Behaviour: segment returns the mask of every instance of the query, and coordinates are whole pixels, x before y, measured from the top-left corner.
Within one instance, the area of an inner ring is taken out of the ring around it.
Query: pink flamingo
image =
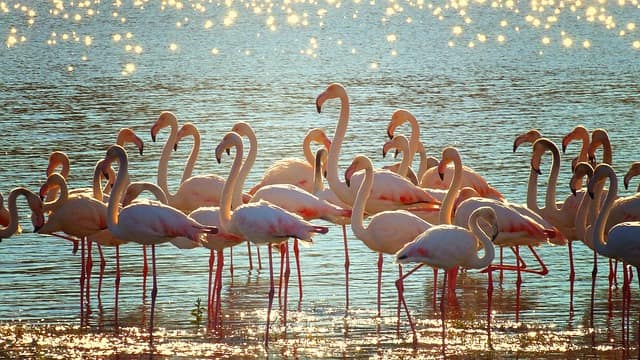
[[[444,351],[446,335],[444,294],[447,287],[447,275],[450,269],[456,271],[458,267],[473,269],[482,269],[488,267],[494,259],[495,253],[492,241],[499,233],[495,210],[489,207],[480,207],[475,209],[469,219],[468,225],[464,227],[447,224],[441,224],[432,227],[420,234],[412,241],[408,243],[395,255],[396,261],[400,264],[415,262],[420,264],[398,280],[396,285],[400,294],[402,293],[401,281],[425,264],[432,267],[446,270],[443,282],[443,298],[441,303],[442,342]],[[488,268],[488,285],[487,330],[490,338],[492,291],[493,287],[491,274],[492,269]],[[404,297],[400,297],[410,323],[414,344],[417,344],[417,337],[415,327],[411,319]],[[479,241],[485,250],[482,257],[478,257],[478,245]],[[491,228],[487,233],[486,225],[481,226],[479,221],[488,222]]]
[[[158,167],[157,182],[166,194],[169,201],[169,205],[182,211],[188,213],[201,206],[217,206],[220,202],[220,196],[225,179],[219,175],[213,174],[207,174],[191,176],[182,182],[175,193],[170,192],[168,186],[168,163],[173,149],[178,139],[178,124],[177,119],[173,113],[167,111],[162,112],[151,128],[151,137],[155,143],[157,135],[163,128],[170,127],[170,133],[164,145]],[[199,149],[199,138],[198,136],[191,153],[191,158],[197,157]],[[192,160],[187,163],[185,170],[188,174],[192,168],[192,164],[196,160]],[[196,134],[190,133],[185,130],[185,134]]]
[[[493,208],[497,215],[500,232],[493,242],[497,246],[504,246],[515,247],[516,265],[500,265],[492,266],[493,269],[504,270],[515,270],[517,274],[516,287],[516,321],[519,321],[519,306],[520,290],[522,282],[521,272],[528,272],[541,275],[545,275],[549,272],[546,266],[533,247],[549,242],[558,245],[566,245],[566,240],[558,230],[536,213],[524,206],[516,204],[498,201],[494,199],[479,197],[472,197],[461,201],[455,211],[454,224],[463,227],[467,226],[471,215],[476,208],[487,206]],[[519,246],[527,246],[539,264],[541,269],[526,269],[519,252]]]
[[[572,195],[568,195],[563,202],[556,202],[556,190],[560,164],[560,153],[558,147],[552,142],[545,138],[540,138],[533,143],[533,149],[531,163],[531,172],[527,195],[527,206],[547,220],[557,228],[568,239],[568,249],[570,270],[569,274],[570,286],[570,305],[572,309],[573,301],[573,286],[575,278],[575,270],[573,260],[573,256],[572,245],[573,241],[581,240],[577,237],[575,219],[579,204],[582,199],[585,195],[585,191],[581,190]],[[541,174],[540,168],[541,158],[546,151],[550,151],[552,156],[551,170],[547,182],[547,190],[544,207],[540,208],[537,203],[536,199],[536,195],[538,175]]]
[[[623,181],[625,189],[628,189],[632,178],[640,174],[640,162],[635,162],[630,165],[630,166],[627,172],[624,177]],[[639,182],[636,192],[640,192],[640,184]]]
[[[31,220],[35,232],[44,224],[44,213],[42,201],[38,195],[23,187],[16,187],[10,191],[7,200],[8,213],[6,219],[6,223],[0,224],[0,241],[4,238],[9,238],[18,232],[19,226],[19,214],[17,208],[17,198],[21,195],[27,199],[27,204],[31,211]]]
[[[358,190],[351,215],[351,228],[355,236],[359,239],[370,249],[378,253],[378,264],[377,315],[381,316],[381,286],[382,276],[383,254],[394,254],[405,244],[433,225],[406,210],[394,210],[379,212],[371,216],[368,225],[364,226],[365,205],[370,196],[374,181],[373,176],[374,172],[371,160],[363,155],[357,155],[345,172],[346,183],[350,186],[351,179],[356,171],[364,170],[364,179],[358,186]]]
[[[422,177],[427,169],[437,166],[439,160],[432,156],[428,157],[426,155],[424,146],[420,139],[420,128],[417,120],[413,114],[407,110],[403,109],[398,109],[393,112],[392,117],[387,127],[387,134],[389,139],[393,139],[396,129],[401,126],[406,122],[409,124],[411,130],[409,139],[410,149],[405,155],[411,159],[418,153],[420,157],[420,161],[418,171],[415,178],[419,181]]]
[[[291,184],[300,187],[308,192],[312,192],[313,182],[313,177],[314,155],[311,149],[311,143],[323,144],[324,148],[329,149],[331,145],[331,141],[322,129],[318,128],[313,128],[306,133],[302,144],[304,159],[294,158],[286,158],[278,160],[271,165],[264,173],[260,181],[249,190],[249,194],[253,195],[260,188],[267,185],[276,184]]]
[[[4,198],[2,194],[1,192],[0,195],[0,226],[8,226],[11,220],[10,212],[4,205]],[[21,233],[22,231],[20,224],[16,225],[15,233]]]
[[[52,193],[49,189],[58,188],[61,193],[53,203],[45,203],[45,211],[50,212],[46,223],[39,229],[37,233],[72,239],[81,239],[83,251],[86,237],[106,228],[106,204],[85,189],[80,190],[70,194],[65,178],[60,173],[52,173],[41,187],[39,192],[43,196]],[[84,285],[86,280],[86,294],[87,306],[89,301],[91,265],[91,257],[87,255],[86,262],[82,252],[82,265],[80,278],[81,292],[84,291]],[[98,295],[99,302],[103,275],[105,267],[105,262],[101,261]],[[98,180],[94,180],[94,191],[101,193]],[[97,164],[96,168],[98,173],[102,170]],[[84,305],[81,298],[81,311]],[[87,245],[88,251],[90,251],[90,245]],[[103,259],[102,250],[100,253]],[[92,244],[91,240],[87,244]]]
[[[272,245],[279,245],[292,237],[297,238],[302,241],[311,242],[311,236],[315,233],[325,233],[329,231],[327,227],[315,225],[303,219],[299,216],[265,201],[255,202],[240,205],[231,212],[232,200],[232,195],[231,191],[225,191],[220,207],[220,222],[222,231],[234,234],[255,244],[268,246],[270,271],[270,286],[265,335],[265,346],[268,346],[270,317],[274,293],[274,286],[272,256]],[[242,159],[243,147],[241,136],[234,132],[228,132],[216,148],[216,157],[219,163],[224,152],[232,148],[236,149],[236,159]],[[238,172],[231,172],[224,186],[233,189],[238,179]]]
[[[589,133],[586,127],[582,125],[576,125],[572,130],[572,131],[565,135],[562,140],[562,152],[565,153],[570,143],[574,140],[579,140],[581,144],[580,150],[578,155],[572,159],[572,170],[580,162],[584,162],[589,160],[588,155],[588,151],[590,140]]]
[[[150,342],[153,342],[153,324],[157,291],[157,277],[156,268],[155,245],[168,242],[179,237],[186,237],[197,243],[201,242],[205,234],[211,233],[215,234],[219,230],[215,227],[202,225],[177,209],[158,202],[133,203],[119,210],[121,198],[124,194],[128,172],[128,162],[126,150],[118,145],[112,145],[107,151],[101,167],[106,170],[113,162],[118,162],[119,166],[111,196],[108,204],[106,220],[106,225],[113,235],[121,239],[145,245],[151,245],[152,253],[153,283],[150,322]]]
[[[428,192],[412,184],[409,180],[391,172],[381,172],[383,177],[395,178],[386,180],[374,181],[370,197],[366,204],[365,210],[369,215],[381,211],[402,208],[410,208],[414,210],[424,210],[427,214],[433,211],[433,204],[437,202]],[[353,187],[349,187],[339,179],[338,172],[339,155],[348,125],[350,108],[348,95],[344,87],[338,83],[331,83],[326,88],[316,99],[316,109],[320,113],[324,103],[329,99],[340,99],[340,113],[329,152],[327,163],[327,180],[330,189],[341,202],[348,206],[353,204],[359,181],[352,179]],[[343,225],[343,235],[345,254],[345,281],[346,285],[347,309],[349,301],[348,296],[349,267],[350,265],[345,228]],[[388,185],[392,184],[391,188],[377,186],[378,183]],[[382,177],[375,172],[374,179]]]
[[[592,131],[591,136],[591,140],[589,144],[587,152],[589,161],[595,164],[597,163],[595,154],[598,148],[601,146],[603,147],[602,160],[601,162],[612,165],[612,148],[608,134],[605,129],[597,128]]]
[[[623,321],[623,342],[629,339],[628,333],[625,333],[625,320],[627,331],[629,327],[628,321],[630,302],[630,291],[628,274],[626,269],[627,265],[633,266],[640,272],[640,240],[640,222],[636,221],[628,221],[616,224],[607,231],[606,228],[609,217],[617,199],[618,181],[614,170],[609,164],[601,163],[595,168],[594,173],[588,184],[588,191],[590,196],[594,198],[594,187],[599,186],[604,186],[604,182],[599,180],[608,178],[609,182],[609,189],[604,202],[603,206],[598,215],[593,226],[593,241],[595,249],[600,255],[622,261],[624,274],[622,315]]]
[[[578,209],[575,220],[577,237],[586,245],[593,250],[593,261],[591,289],[591,300],[590,305],[591,312],[590,323],[593,328],[593,315],[595,295],[595,287],[597,272],[597,253],[593,244],[593,235],[592,226],[597,215],[597,210],[602,199],[603,187],[598,187],[594,188],[597,195],[594,200],[589,196],[583,196]],[[572,193],[576,193],[585,190],[581,188],[584,176],[587,176],[587,183],[593,176],[594,169],[590,162],[580,162],[575,165],[573,175],[569,182]]]
[[[396,153],[401,152],[403,156],[401,161],[390,165],[383,166],[383,168],[399,174],[409,179],[413,184],[417,184],[418,182],[417,176],[411,167],[410,168],[412,160],[410,156],[410,147],[408,139],[403,134],[397,134],[383,145],[383,149],[382,153],[384,158],[391,149],[396,149]]]

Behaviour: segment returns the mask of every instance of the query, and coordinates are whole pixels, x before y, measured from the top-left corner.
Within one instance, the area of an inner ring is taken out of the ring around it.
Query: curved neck
[[[219,220],[221,228],[224,232],[228,232],[229,223],[231,218],[231,210],[233,198],[233,193],[240,176],[240,170],[243,160],[243,144],[240,142],[235,144],[236,152],[228,177],[223,187],[221,200],[219,209]]]
[[[418,153],[420,158],[417,177],[418,179],[422,179],[422,177],[429,167],[429,163],[426,155],[426,151],[423,144],[419,141],[417,149],[417,153]]]
[[[478,268],[483,268],[489,266],[493,260],[495,256],[495,249],[490,237],[484,232],[480,226],[480,220],[485,221],[481,216],[485,213],[482,211],[474,211],[470,217],[469,222],[470,230],[477,238],[483,245],[484,249],[484,254],[482,258],[474,258],[472,262],[469,267]]]
[[[404,177],[407,177],[408,171],[411,166],[413,158],[414,153],[410,151],[409,143],[405,141],[399,141],[398,144],[399,148],[402,153],[402,159],[397,173]]]
[[[193,136],[193,145],[186,164],[184,168],[182,177],[181,182],[182,183],[192,176],[193,170],[199,154],[201,142],[200,132],[194,127],[190,127],[191,131],[190,130],[188,134]]]
[[[311,147],[312,137],[308,135],[304,137],[302,146],[303,150],[303,154],[305,158],[309,165],[313,166],[315,161],[313,153],[311,149]]]
[[[321,150],[317,151],[314,161],[313,166],[314,174],[313,179],[313,183],[312,194],[317,195],[321,191],[322,191],[324,187],[323,182],[323,163],[326,159],[326,151],[323,147]]]
[[[233,192],[232,205],[234,209],[243,204],[243,190],[246,179],[257,157],[257,153],[258,147],[257,138],[254,131],[248,127],[247,129],[241,133],[248,138],[250,147],[248,152],[247,157],[240,167],[235,186],[232,188]]]
[[[129,182],[128,169],[128,160],[125,151],[118,151],[116,158],[119,164],[115,182],[109,200],[106,219],[107,226],[113,233],[118,224],[118,212],[121,200],[124,195],[127,186]],[[110,166],[111,160],[105,160],[102,166]]]
[[[28,200],[30,191],[25,188],[19,187],[12,190],[9,195],[7,200],[7,204],[10,216],[9,222],[7,226],[0,229],[0,238],[6,238],[10,237],[17,232],[19,223],[19,216],[17,208],[17,197],[20,195],[24,195]]]
[[[177,137],[177,121],[169,121],[170,130],[170,134],[165,143],[163,147],[162,153],[159,162],[158,167],[157,178],[157,182],[160,187],[171,201],[173,194],[169,193],[168,184],[168,165],[174,145],[176,141]]]
[[[57,173],[52,173],[47,179],[47,186],[50,188],[58,188],[60,192],[59,196],[53,201],[46,202],[42,205],[45,212],[52,212],[58,209],[67,201],[68,197],[68,187],[65,178],[61,174]]]
[[[537,189],[538,173],[530,166],[530,171],[527,190],[527,200],[526,198],[527,207],[540,215],[541,211],[542,211],[538,205],[537,200]],[[535,157],[535,152],[534,155]]]
[[[349,116],[349,103],[346,94],[340,96],[341,105],[340,116],[335,131],[329,151],[327,169],[327,181],[331,190],[334,192],[339,199],[347,204],[352,204],[354,201],[353,196],[344,182],[339,181],[338,170],[339,155],[341,150],[341,146],[348,126]]]
[[[584,162],[588,161],[588,151],[590,140],[588,132],[587,132],[585,128],[584,130],[578,132],[577,137],[582,143],[578,157],[577,163],[578,162]]]
[[[560,156],[559,149],[553,143],[549,142],[544,146],[550,151],[551,151],[552,157],[551,169],[548,177],[548,181],[546,194],[545,199],[545,208],[547,211],[551,211],[557,214],[561,213],[560,212],[560,208],[559,210],[556,203],[556,196],[557,182],[559,174],[560,166]]]
[[[458,196],[462,183],[463,170],[461,160],[457,154],[449,159],[454,163],[454,173],[452,181],[450,186],[444,198],[439,214],[439,220],[440,224],[452,224],[453,209],[454,207],[455,201]],[[443,161],[445,160],[443,157]]]
[[[597,252],[604,256],[608,256],[609,252],[605,242],[605,236],[604,232],[606,223],[613,204],[617,196],[617,178],[612,168],[608,167],[606,173],[609,179],[609,188],[603,206],[596,219],[593,230],[593,240],[594,246]],[[604,187],[604,181],[601,186]]]
[[[368,236],[367,230],[364,225],[364,215],[366,203],[370,195],[373,183],[373,169],[370,161],[364,168],[364,177],[355,197],[353,204],[351,218],[351,227],[355,236],[366,243],[369,237]]]
[[[413,158],[419,150],[420,140],[420,129],[417,120],[414,116],[407,116],[406,121],[410,124],[411,130],[409,141],[410,147],[410,152],[406,154],[412,158]]]

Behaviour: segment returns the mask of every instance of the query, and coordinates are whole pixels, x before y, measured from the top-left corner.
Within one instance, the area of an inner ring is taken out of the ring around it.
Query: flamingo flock
[[[68,188],[70,160],[63,152],[52,152],[42,187],[36,193],[19,186],[9,192],[6,209],[0,193],[0,240],[21,233],[17,197],[25,196],[35,233],[57,236],[81,245],[81,311],[90,298],[91,244],[95,243],[101,254],[100,290],[104,268],[103,245],[116,248],[116,287],[115,318],[117,323],[119,276],[119,246],[143,245],[143,294],[147,270],[146,247],[151,247],[152,283],[149,337],[153,340],[154,312],[159,290],[156,269],[156,246],[168,243],[182,249],[209,248],[208,323],[215,332],[221,321],[221,293],[225,251],[246,242],[249,251],[266,247],[269,259],[269,286],[264,344],[268,347],[275,288],[273,249],[280,251],[280,289],[284,291],[283,322],[286,329],[287,293],[289,275],[289,239],[293,239],[300,302],[303,298],[300,241],[313,246],[314,238],[331,230],[324,222],[343,226],[345,277],[345,310],[349,310],[349,258],[347,225],[354,237],[377,254],[377,315],[381,314],[381,287],[383,258],[390,256],[398,265],[398,327],[403,306],[411,327],[414,345],[420,341],[403,292],[410,275],[425,265],[434,269],[434,285],[440,268],[445,271],[441,304],[442,340],[445,344],[445,303],[456,302],[456,278],[460,268],[487,272],[487,333],[490,342],[493,271],[513,271],[517,273],[516,322],[519,314],[519,294],[523,273],[544,276],[549,270],[535,248],[545,245],[568,246],[568,275],[572,304],[574,273],[572,243],[582,242],[593,251],[592,295],[596,279],[595,264],[600,256],[623,266],[623,339],[629,340],[630,290],[634,267],[640,269],[640,193],[624,197],[618,195],[618,176],[612,164],[612,145],[605,130],[577,126],[562,139],[561,148],[535,128],[514,138],[513,152],[524,144],[531,144],[530,173],[526,204],[512,203],[479,172],[464,163],[463,149],[447,146],[439,157],[427,156],[420,135],[420,122],[406,109],[395,110],[386,130],[390,141],[382,145],[384,156],[392,150],[402,154],[402,161],[387,168],[376,167],[372,158],[357,154],[343,172],[338,167],[342,145],[348,129],[350,113],[348,93],[342,85],[334,82],[321,91],[315,101],[318,113],[335,100],[339,101],[340,111],[332,138],[319,128],[310,128],[302,144],[305,159],[289,158],[272,163],[259,182],[245,189],[246,178],[258,156],[259,137],[248,122],[236,122],[220,139],[214,154],[219,164],[231,163],[227,178],[213,173],[192,175],[200,150],[200,134],[195,123],[180,124],[172,112],[162,112],[149,127],[153,142],[164,128],[170,128],[158,164],[156,182],[130,178],[129,170],[136,162],[123,146],[132,142],[142,155],[144,142],[130,129],[121,129],[116,140],[97,161],[89,188]],[[184,137],[193,137],[193,144],[178,190],[171,193],[168,184],[168,163],[172,153]],[[558,185],[562,157],[574,139],[582,142],[580,153],[572,160],[570,186],[563,190]],[[543,208],[538,205],[537,193],[543,155],[552,155]],[[624,177],[625,189],[640,171],[640,163],[633,163]],[[520,253],[521,246],[528,250],[540,266],[532,269]],[[503,262],[503,249],[515,253],[515,264]],[[412,130],[408,137],[395,131],[406,121]],[[137,198],[142,191],[151,191],[156,200]],[[414,171],[411,163],[417,153],[420,157],[420,167]],[[416,264],[412,270],[403,274],[403,265]],[[610,279],[615,280],[616,270],[613,264]],[[321,146],[314,153],[313,144]]]

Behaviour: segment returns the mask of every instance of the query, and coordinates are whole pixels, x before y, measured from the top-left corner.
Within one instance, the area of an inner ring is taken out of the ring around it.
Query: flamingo
[[[365,205],[370,196],[373,185],[373,166],[370,159],[364,155],[357,155],[345,172],[345,179],[348,187],[355,172],[364,169],[364,179],[359,185],[351,216],[351,228],[355,236],[359,239],[370,249],[378,253],[378,264],[377,316],[381,316],[381,286],[382,276],[383,254],[394,254],[405,244],[433,225],[406,210],[392,210],[379,212],[371,216],[368,225],[364,226]]]
[[[4,205],[4,197],[2,193],[0,193],[0,226],[4,226],[5,227],[10,224],[11,218],[10,212]],[[14,233],[18,234],[22,232],[22,230],[20,224],[16,224],[16,228]]]
[[[410,148],[408,139],[403,134],[397,134],[389,141],[383,145],[383,157],[385,157],[389,150],[395,148],[397,153],[402,152],[403,156],[401,162],[390,165],[384,166],[383,169],[389,170],[408,178],[413,184],[417,184],[418,182],[417,176],[410,166],[411,166]]]
[[[146,245],[151,245],[152,253],[153,283],[149,333],[151,343],[153,339],[153,324],[157,291],[157,281],[155,248],[156,244],[166,243],[179,237],[186,237],[197,243],[201,243],[204,235],[218,233],[218,228],[201,224],[175,208],[163,204],[159,202],[133,203],[119,210],[120,202],[124,193],[128,175],[128,160],[126,150],[118,145],[112,145],[107,151],[101,167],[106,170],[113,162],[118,162],[119,166],[113,189],[108,203],[106,221],[107,228],[117,237],[124,240]]]
[[[629,187],[630,182],[632,178],[640,174],[640,162],[635,162],[630,165],[630,166],[627,172],[624,177],[623,181],[625,189],[628,189]],[[636,192],[640,192],[640,184],[639,182]]]
[[[593,261],[591,289],[591,300],[590,304],[591,314],[590,321],[592,327],[593,325],[593,315],[595,295],[595,287],[597,272],[597,253],[593,244],[593,234],[592,227],[594,220],[597,215],[597,210],[602,199],[603,188],[598,186],[594,189],[597,194],[594,201],[590,196],[582,196],[575,220],[576,230],[577,237],[586,245],[593,250]],[[587,176],[587,184],[593,176],[594,169],[590,162],[580,162],[575,165],[573,175],[569,182],[571,191],[575,194],[578,191],[585,191],[581,188],[584,176]]]
[[[556,188],[560,164],[560,153],[558,147],[552,142],[545,138],[540,138],[534,142],[531,163],[531,174],[529,180],[527,196],[527,206],[555,226],[564,236],[567,240],[570,271],[569,271],[571,307],[573,303],[573,286],[575,278],[575,271],[573,257],[572,245],[573,241],[581,240],[577,237],[575,219],[579,204],[582,199],[585,195],[585,191],[581,190],[572,195],[568,195],[563,202],[556,202]],[[541,174],[540,167],[541,157],[547,150],[551,152],[552,158],[551,169],[547,183],[547,190],[544,207],[540,208],[537,203],[536,198],[537,183],[538,175]]]
[[[87,237],[106,228],[106,204],[95,197],[85,189],[70,194],[65,178],[59,173],[52,173],[41,187],[39,192],[43,196],[51,192],[54,187],[59,189],[60,195],[53,203],[45,204],[45,210],[50,212],[46,223],[38,230],[38,234],[52,235],[65,238],[76,239],[81,239],[84,250],[84,242]],[[88,305],[89,297],[91,268],[92,262],[89,254],[84,262],[84,255],[82,255],[82,266],[80,278],[81,289],[86,279],[86,299]],[[98,298],[100,302],[101,287],[103,275],[106,263],[101,261],[98,291]],[[98,181],[94,179],[94,188],[101,192]],[[96,167],[98,174],[101,170],[98,164]],[[91,245],[87,245],[89,253]],[[90,240],[87,244],[93,243]],[[102,250],[100,253],[103,259]]]
[[[628,318],[628,308],[630,304],[630,294],[628,277],[626,267],[629,265],[635,267],[640,272],[640,222],[636,221],[628,221],[616,224],[607,231],[606,229],[608,220],[617,198],[618,182],[614,169],[608,163],[601,163],[595,168],[594,173],[588,184],[588,189],[589,195],[594,198],[594,186],[604,186],[600,179],[609,179],[609,188],[602,207],[597,217],[593,226],[593,241],[595,249],[600,255],[617,260],[622,261],[625,281],[623,287],[623,305],[622,309],[623,317],[623,340],[625,337],[625,315]],[[628,328],[628,319],[627,320],[627,330]]]
[[[562,140],[562,152],[566,154],[566,149],[573,140],[579,140],[581,143],[581,147],[578,155],[572,159],[572,170],[580,162],[588,161],[588,151],[590,140],[589,133],[586,127],[582,125],[576,125],[572,130],[572,131],[565,135]]]
[[[396,253],[395,258],[397,263],[402,264],[416,262],[420,264],[395,283],[400,293],[402,292],[402,286],[398,283],[424,264],[436,268],[440,268],[446,271],[443,283],[443,300],[441,304],[442,340],[444,350],[446,334],[445,325],[445,314],[444,295],[447,284],[447,271],[459,267],[474,269],[482,269],[488,267],[494,259],[495,253],[493,242],[499,232],[499,227],[496,212],[490,207],[483,206],[475,209],[469,218],[469,224],[464,227],[447,224],[442,224],[431,227],[419,235]],[[491,274],[492,269],[488,268],[488,287],[487,328],[490,336],[490,324],[492,292],[493,288]],[[411,326],[414,344],[418,343],[415,327],[412,321],[404,297],[400,296]],[[478,241],[483,245],[484,253],[483,257],[478,257]],[[488,232],[480,224],[480,220],[489,223],[491,228]]]
[[[215,174],[205,174],[192,176],[182,182],[175,193],[170,192],[168,186],[168,163],[173,149],[178,139],[178,124],[177,119],[173,113],[164,110],[159,116],[151,128],[151,137],[155,143],[157,135],[163,128],[170,127],[170,133],[164,145],[159,162],[157,176],[157,182],[166,194],[169,201],[169,205],[182,211],[188,213],[201,206],[217,206],[220,202],[220,197],[225,178]],[[190,157],[197,157],[199,150],[199,136],[194,144]],[[189,164],[193,161],[188,161],[185,171],[189,172],[192,168]],[[185,136],[189,132],[185,131]]]
[[[516,284],[517,288],[516,303],[516,321],[519,321],[519,305],[520,289],[522,282],[521,271],[542,275],[547,275],[548,269],[533,247],[549,242],[556,245],[566,245],[566,239],[555,227],[533,211],[522,205],[476,196],[461,201],[455,211],[454,224],[463,227],[467,226],[471,215],[476,208],[487,206],[493,208],[497,215],[500,232],[493,242],[497,246],[505,246],[514,247],[517,262],[516,266],[502,265],[496,265],[491,268],[502,270],[516,270],[517,274]],[[519,246],[527,246],[541,267],[540,269],[525,269],[519,253]]]
[[[274,293],[274,286],[272,256],[272,245],[279,245],[286,242],[288,238],[293,237],[305,242],[312,242],[311,236],[316,233],[323,234],[328,232],[328,228],[324,226],[317,226],[305,220],[301,217],[265,201],[253,202],[236,207],[232,213],[232,191],[223,191],[223,196],[220,206],[220,223],[222,231],[234,234],[255,244],[268,246],[270,271],[270,286],[265,335],[265,344],[268,348],[270,317]],[[243,146],[241,136],[234,132],[228,132],[216,148],[216,159],[220,163],[222,154],[232,148],[236,148],[236,162],[243,157]],[[238,172],[231,172],[224,186],[233,189],[238,179]]]
[[[601,128],[597,128],[592,131],[591,136],[591,140],[589,144],[587,152],[588,156],[590,162],[596,164],[595,157],[596,150],[601,146],[603,147],[603,153],[602,162],[612,165],[612,149],[610,141],[608,134],[606,130]]]
[[[23,187],[16,187],[10,191],[7,200],[8,213],[6,219],[6,223],[0,224],[0,240],[12,237],[14,235],[18,232],[19,227],[19,216],[17,208],[17,198],[21,195],[27,199],[27,204],[31,211],[31,220],[35,232],[44,224],[44,212],[42,202],[39,196],[35,194],[31,191]]]
[[[313,128],[308,131],[304,137],[302,146],[305,159],[293,158],[294,157],[281,159],[272,164],[268,169],[266,169],[261,180],[249,190],[249,194],[253,195],[260,188],[267,185],[276,184],[290,184],[295,185],[309,192],[312,192],[313,182],[313,174],[314,156],[311,147],[311,142],[322,144],[324,148],[329,149],[331,145],[331,141],[322,129],[318,128]]]
[[[415,210],[425,210],[425,214],[434,213],[433,204],[437,202],[431,194],[413,184],[408,180],[392,172],[381,172],[385,175],[377,175],[378,170],[374,174],[374,179],[381,179],[374,181],[370,197],[366,204],[365,213],[372,214],[382,211],[403,208],[411,208]],[[339,155],[348,125],[350,108],[348,95],[343,85],[336,83],[330,83],[325,90],[316,97],[316,109],[320,113],[325,102],[336,98],[340,100],[340,114],[334,132],[327,162],[327,173],[326,177],[331,191],[341,202],[348,206],[354,203],[355,193],[359,187],[355,178],[351,180],[353,187],[348,187],[339,179],[338,170]],[[348,283],[350,262],[348,252],[345,227],[343,225],[343,234],[345,254],[345,282]],[[347,288],[347,306],[348,310],[348,286]]]
[[[420,161],[418,171],[416,175],[417,180],[421,179],[425,171],[431,167],[437,166],[439,160],[432,156],[428,157],[426,155],[424,146],[420,139],[420,130],[418,122],[414,115],[406,109],[398,109],[393,112],[392,117],[387,127],[387,136],[392,140],[395,134],[395,130],[406,122],[410,125],[411,131],[409,139],[410,148],[406,155],[404,155],[412,159],[417,152],[420,156]]]

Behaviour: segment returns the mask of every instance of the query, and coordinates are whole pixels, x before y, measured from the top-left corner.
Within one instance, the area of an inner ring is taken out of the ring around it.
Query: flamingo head
[[[457,161],[461,161],[459,151],[454,147],[445,147],[442,152],[442,159],[438,163],[438,174],[441,180],[444,181],[445,174],[448,164]]]
[[[516,137],[513,144],[513,152],[516,152],[517,149],[521,144],[526,143],[533,143],[538,139],[542,137],[541,133],[536,129],[532,129],[524,133],[517,136]]]
[[[316,108],[319,114],[321,112],[322,106],[326,101],[330,99],[337,98],[346,99],[347,97],[346,91],[342,84],[336,83],[332,83],[327,86],[324,92],[321,93],[316,99]]]
[[[168,111],[163,111],[152,126],[150,131],[152,140],[155,143],[157,134],[160,130],[168,126],[177,129],[177,118],[173,113]]]
[[[631,179],[635,176],[639,174],[640,174],[640,162],[635,162],[631,164],[629,169],[625,175],[623,180],[625,188],[626,189],[628,189]]]
[[[367,156],[363,155],[357,155],[352,161],[352,162],[345,172],[345,181],[348,187],[350,185],[350,181],[354,173],[360,170],[364,169],[368,170],[372,170],[372,165],[371,161]]]
[[[227,132],[221,141],[218,145],[215,150],[216,159],[218,163],[221,163],[221,159],[223,152],[230,154],[230,150],[232,147],[236,147],[239,154],[242,150],[242,139],[238,133],[234,132]]]
[[[127,143],[133,143],[138,149],[140,155],[143,155],[144,145],[143,140],[135,134],[135,132],[130,128],[121,128],[118,133],[116,144],[123,146]]]
[[[393,139],[394,135],[395,129],[403,124],[403,123],[411,120],[416,121],[415,117],[408,110],[402,109],[398,109],[393,112],[390,122],[387,127],[387,134],[389,139]]]
[[[573,140],[578,139],[588,139],[588,130],[582,125],[578,125],[569,133],[563,137],[562,142],[562,152],[565,153],[568,146]]]
[[[49,162],[46,171],[47,176],[55,172],[60,165],[62,168],[60,172],[65,178],[69,175],[70,162],[67,154],[61,151],[53,151],[49,157]]]

